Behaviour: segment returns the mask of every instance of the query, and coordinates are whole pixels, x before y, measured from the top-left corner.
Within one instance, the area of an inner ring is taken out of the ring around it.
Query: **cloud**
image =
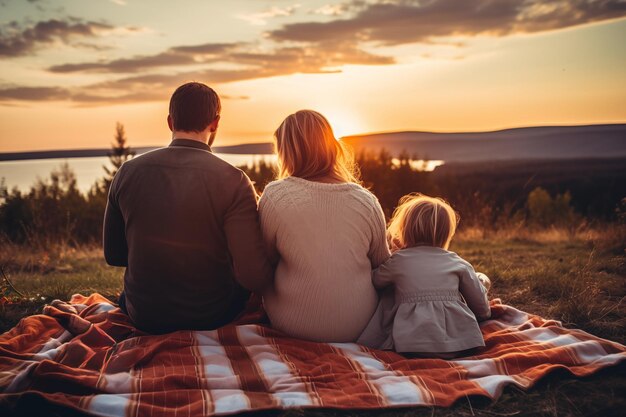
[[[167,100],[173,91],[173,88],[167,87],[163,84],[160,88],[154,89],[154,84],[142,83],[150,88],[145,88],[134,90],[118,91],[117,94],[107,94],[107,85],[94,85],[88,88],[33,87],[14,87],[0,88],[0,106],[12,106],[17,102],[30,102],[63,101],[72,102],[79,107],[131,103]],[[248,96],[219,95],[224,100],[248,100]],[[190,80],[182,77],[176,86]],[[128,80],[116,86],[133,84]],[[134,80],[138,84],[142,84],[139,80]]]
[[[181,55],[169,52],[165,52],[157,55],[138,57],[126,59],[120,59],[108,62],[104,61],[98,62],[71,64],[65,64],[53,66],[49,68],[50,71],[60,73],[85,72],[135,72],[147,68],[176,65],[186,65],[194,63],[193,57],[186,55]]]
[[[345,6],[340,4],[336,5],[332,5],[328,4],[311,11],[314,15],[315,14],[330,16],[337,16],[342,14],[346,12],[346,10]]]
[[[103,61],[72,64],[65,64],[53,66],[48,69],[52,72],[63,73],[84,72],[117,73],[130,73],[159,67],[176,66],[182,66],[210,62],[218,60],[227,51],[236,47],[241,44],[235,43],[208,43],[199,45],[173,47],[161,53],[154,55],[140,56],[109,61]]]
[[[100,48],[100,46],[83,41],[87,39],[96,39],[104,34],[124,34],[140,32],[145,29],[134,27],[115,27],[107,23],[91,21],[84,21],[80,19],[71,17],[63,20],[57,19],[51,19],[44,21],[40,21],[31,26],[25,27],[15,21],[4,24],[0,28],[0,56],[9,57],[17,57],[26,55],[45,47],[59,44],[70,45],[76,47]]]
[[[348,44],[334,42],[321,45],[282,47],[259,49],[257,45],[248,43],[213,43],[174,47],[155,55],[138,56],[133,58],[51,66],[48,71],[59,73],[89,72],[112,73],[131,73],[164,67],[176,66],[182,67],[194,64],[232,64],[243,68],[247,71],[228,70],[234,74],[248,74],[248,69],[259,78],[269,76],[265,74],[284,75],[299,72],[324,72],[328,68],[349,64],[360,65],[382,65],[395,63],[393,58],[376,55],[354,48]]]
[[[367,42],[384,45],[394,45],[427,41],[433,38],[456,36],[475,36],[479,35],[502,36],[518,33],[531,33],[564,28],[594,22],[623,17],[626,15],[626,2],[619,0],[460,0],[383,0],[371,3],[356,2],[360,6],[354,16],[323,22],[305,22],[288,24],[267,34],[276,41],[315,42],[346,41],[356,44]],[[355,2],[349,2],[345,5],[355,5]]]
[[[212,85],[301,73],[326,73],[339,72],[344,65],[390,65],[396,62],[393,57],[376,54],[376,46],[396,45],[412,43],[443,44],[461,48],[463,43],[449,37],[494,36],[505,36],[517,33],[534,33],[626,16],[626,2],[615,0],[594,0],[549,1],[529,0],[385,0],[373,1],[353,0],[341,4],[342,14],[327,21],[314,21],[288,24],[267,33],[269,39],[259,42],[209,43],[171,47],[159,53],[118,59],[65,64],[52,66],[48,70],[57,74],[92,73],[106,74],[110,79],[96,83],[66,89],[51,87],[8,87],[0,90],[0,101],[7,103],[18,101],[65,100],[80,105],[99,105],[143,101],[166,100],[176,86],[194,79]],[[63,36],[52,30],[41,36],[20,36],[37,45],[53,42]],[[4,35],[0,37],[0,56],[4,46],[14,54],[29,49],[7,41]],[[91,33],[88,29],[76,30],[84,37]],[[448,59],[463,59],[461,52]],[[86,25],[93,22],[70,22],[65,23]],[[108,26],[96,30],[115,30]],[[22,33],[14,22],[14,31]]]
[[[318,46],[290,46],[262,49],[255,45],[242,43],[177,46],[159,54],[112,61],[62,65],[53,67],[49,70],[59,73],[87,72],[91,71],[131,75],[68,89],[49,87],[15,87],[0,89],[0,102],[65,100],[80,105],[106,105],[110,104],[166,100],[177,86],[188,81],[197,80],[212,85],[300,73],[326,73],[339,72],[338,67],[346,64],[385,65],[394,63],[393,58],[375,55],[340,43]],[[189,63],[202,64],[197,69],[179,72],[153,73],[147,71],[169,66],[188,68]]]
[[[295,5],[286,7],[273,7],[268,10],[256,13],[239,15],[235,16],[238,18],[246,21],[253,25],[257,25],[261,26],[266,25],[268,20],[277,17],[283,17],[293,15],[300,6],[299,3]]]
[[[23,101],[37,101],[60,100],[67,100],[70,96],[68,90],[56,87],[9,87],[0,89],[0,101],[14,100]]]
[[[367,5],[367,2],[363,0],[353,0],[344,3],[334,4],[327,4],[317,8],[309,11],[312,14],[327,16],[337,16],[341,15],[361,9]]]

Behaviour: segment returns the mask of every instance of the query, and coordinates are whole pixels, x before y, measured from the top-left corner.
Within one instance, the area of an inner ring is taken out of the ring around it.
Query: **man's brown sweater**
[[[264,250],[258,222],[256,193],[248,177],[241,171],[212,154],[209,145],[188,139],[174,139],[168,147],[154,150],[124,163],[111,184],[104,222],[104,254],[109,265],[125,266],[124,289],[128,314],[138,328],[155,333],[161,333],[181,329],[210,329],[218,327],[232,320],[242,309],[250,291],[259,291],[271,284],[273,273]]]

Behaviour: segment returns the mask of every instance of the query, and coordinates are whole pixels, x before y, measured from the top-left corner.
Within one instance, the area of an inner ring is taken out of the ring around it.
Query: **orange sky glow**
[[[566,125],[626,122],[626,3],[618,0],[582,1],[577,2],[504,0],[498,2],[441,0],[293,1],[232,0],[228,2],[180,1],[174,9],[170,1],[98,0],[86,1],[28,0],[0,0],[0,152],[76,148],[109,147],[117,121],[124,123],[131,146],[166,145],[171,137],[166,122],[169,96],[180,83],[193,80],[211,85],[222,97],[223,110],[216,145],[270,141],[273,132],[286,115],[303,108],[315,109],[328,117],[338,136],[371,132],[409,130],[440,131],[475,131],[534,125]]]

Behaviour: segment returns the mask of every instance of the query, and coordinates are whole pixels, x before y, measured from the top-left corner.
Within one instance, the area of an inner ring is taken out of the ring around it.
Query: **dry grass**
[[[89,294],[97,291],[115,302],[123,285],[123,269],[106,266],[100,247],[87,247],[78,249],[65,245],[52,245],[43,250],[8,244],[3,244],[0,254],[0,265],[15,287],[24,297],[11,296],[13,303],[0,306],[0,332],[4,332],[15,325],[24,316],[40,312],[44,305],[54,299],[68,300],[75,293]]]
[[[611,245],[617,245],[619,240],[623,242],[626,238],[626,227],[611,224],[598,227],[590,227],[583,222],[577,226],[569,228],[561,227],[535,228],[528,227],[525,223],[521,223],[500,229],[488,229],[480,227],[475,227],[461,228],[455,238],[458,241],[481,241],[485,240],[502,242],[505,241],[523,241],[541,243],[559,243],[577,241],[582,241],[599,243],[601,242]]]
[[[510,231],[504,231],[488,240],[475,240],[476,231],[462,234],[453,244],[453,249],[474,265],[475,269],[487,274],[493,281],[492,297],[499,297],[505,302],[526,311],[562,321],[566,326],[577,327],[598,335],[624,343],[626,339],[626,258],[624,250],[624,226],[615,225],[602,231],[595,229],[578,231],[576,235],[563,230],[529,231],[512,236]]]
[[[626,284],[625,227],[615,225],[605,228],[569,230],[551,229],[540,231],[517,229],[494,231],[462,230],[451,248],[472,263],[476,269],[490,276],[493,283],[492,296],[501,298],[506,303],[545,317],[560,320],[567,326],[580,328],[591,333],[622,343],[626,343]],[[366,411],[354,410],[297,410],[251,413],[258,416],[303,417],[337,417],[360,416],[374,417],[449,416],[601,416],[623,415],[626,406],[626,380],[623,376],[626,366],[622,365],[583,379],[575,379],[563,374],[549,376],[527,392],[509,387],[497,402],[492,403],[483,398],[467,398],[448,408],[419,408]],[[4,246],[0,252],[0,263],[8,273],[15,286],[28,297],[24,303],[6,306],[0,310],[0,331],[7,330],[22,317],[39,311],[44,304],[53,298],[67,299],[73,292],[90,293],[96,291],[114,300],[122,287],[122,269],[105,266],[99,247],[75,249],[60,245],[41,250],[32,250],[15,246]]]

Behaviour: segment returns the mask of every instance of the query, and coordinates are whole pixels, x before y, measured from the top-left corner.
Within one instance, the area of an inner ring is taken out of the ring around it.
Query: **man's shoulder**
[[[242,170],[234,166],[210,152],[198,149],[188,148],[184,148],[186,158],[182,158],[176,154],[180,150],[170,147],[163,147],[155,149],[134,157],[123,164],[130,168],[135,168],[147,165],[162,165],[165,169],[169,166],[175,166],[184,168],[218,172],[222,176],[239,178],[244,174]]]
[[[123,163],[122,167],[128,168],[138,166],[149,163],[157,159],[161,158],[167,148],[163,147],[161,148],[157,148],[135,156],[128,160]]]

